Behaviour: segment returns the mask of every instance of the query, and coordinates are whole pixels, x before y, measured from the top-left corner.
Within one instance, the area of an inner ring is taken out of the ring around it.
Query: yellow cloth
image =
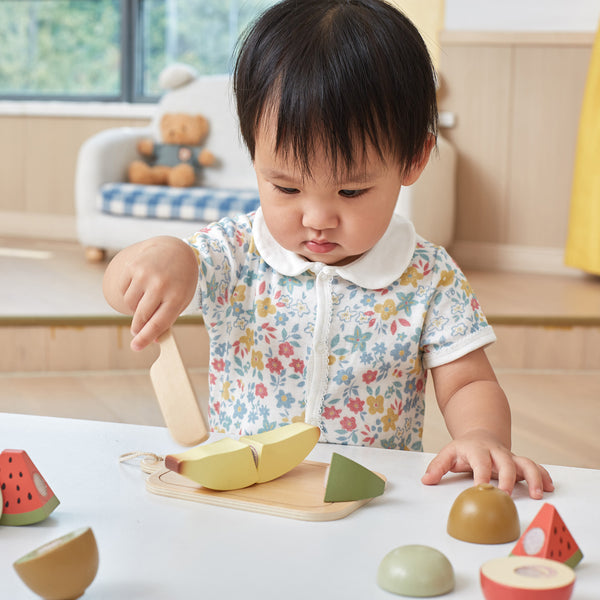
[[[565,264],[596,274],[600,274],[600,27],[596,34],[586,83],[579,125],[571,200],[568,235],[565,252]]]

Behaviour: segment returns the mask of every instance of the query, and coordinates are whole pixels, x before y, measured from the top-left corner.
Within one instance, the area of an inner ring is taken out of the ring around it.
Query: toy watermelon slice
[[[4,450],[0,455],[0,487],[2,498],[2,509],[0,519],[0,525],[26,525],[45,520],[60,502],[24,450]]]
[[[511,555],[528,556],[534,556],[553,560],[564,563],[573,568],[582,560],[583,554],[554,506],[549,503],[545,503],[512,550]]]

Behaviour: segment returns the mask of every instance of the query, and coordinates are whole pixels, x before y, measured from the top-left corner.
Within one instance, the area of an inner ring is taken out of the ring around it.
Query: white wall
[[[445,0],[445,29],[450,30],[503,31],[593,31],[597,30],[600,13],[600,0]]]

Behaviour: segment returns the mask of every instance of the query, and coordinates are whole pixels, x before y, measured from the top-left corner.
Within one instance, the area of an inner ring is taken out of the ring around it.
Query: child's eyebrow
[[[339,176],[332,176],[332,183],[337,186],[360,185],[368,183],[378,178],[379,174],[379,171],[362,171],[354,173],[346,173]],[[263,175],[270,179],[283,180],[292,184],[301,184],[304,179],[303,176],[299,179],[287,172],[268,168],[263,170]]]
[[[294,177],[287,172],[280,171],[275,169],[267,169],[262,170],[263,175],[268,178],[274,179],[285,180],[293,183],[296,181]]]

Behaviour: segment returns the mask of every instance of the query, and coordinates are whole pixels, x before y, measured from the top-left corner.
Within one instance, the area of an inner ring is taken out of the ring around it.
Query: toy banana
[[[289,471],[302,462],[318,442],[320,432],[319,427],[299,422],[254,435],[241,437],[237,440],[226,438],[211,443],[198,446],[184,452],[166,456],[165,467],[187,477],[207,488],[220,491],[244,488],[254,484],[270,481],[279,477]]]

